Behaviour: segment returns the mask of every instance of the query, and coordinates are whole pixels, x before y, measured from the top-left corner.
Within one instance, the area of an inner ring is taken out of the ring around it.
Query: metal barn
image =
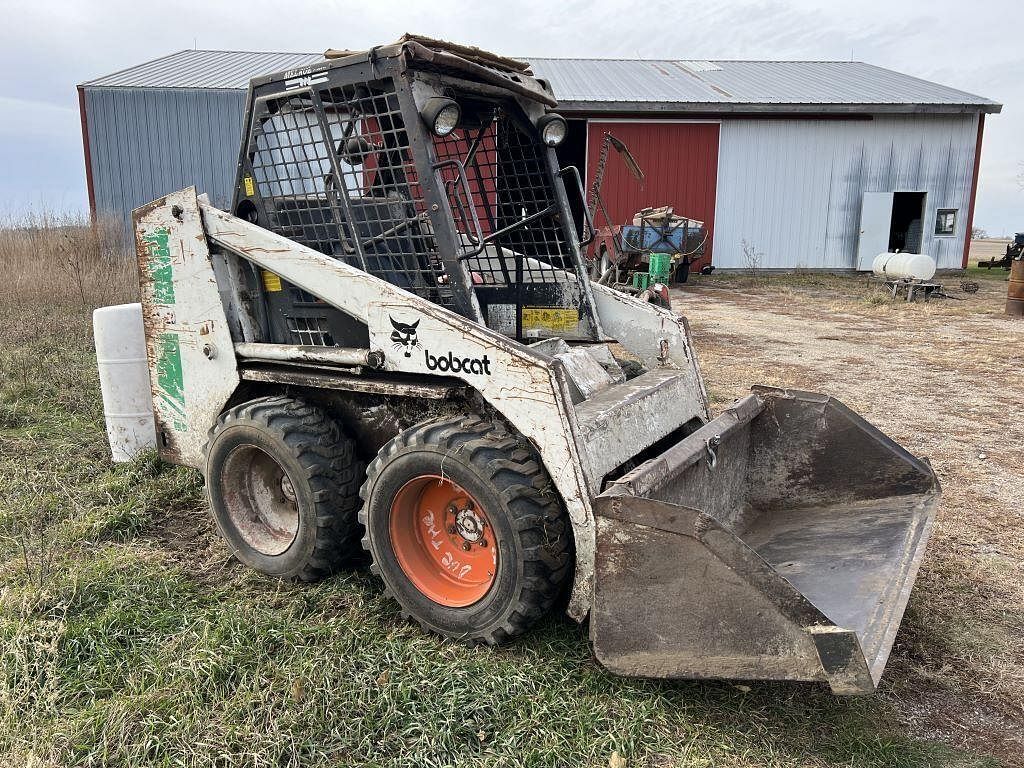
[[[678,213],[705,221],[710,232],[705,257],[720,268],[799,268],[841,270],[868,269],[875,254],[895,249],[932,254],[941,270],[966,265],[985,115],[1002,109],[995,101],[860,62],[698,61],[532,58],[533,70],[551,84],[571,133],[558,152],[563,163],[579,166],[590,182],[604,134],[609,131],[628,145],[647,175],[642,188],[613,156],[608,162],[602,194],[614,221],[624,224],[643,206],[673,205]],[[121,217],[127,224],[131,209],[175,189],[194,184],[222,208],[230,205],[246,87],[251,76],[296,69],[322,59],[319,54],[267,53],[186,50],[78,85],[90,206],[94,214]]]

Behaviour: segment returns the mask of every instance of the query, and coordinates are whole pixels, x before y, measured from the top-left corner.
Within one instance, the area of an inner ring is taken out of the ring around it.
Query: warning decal
[[[579,312],[574,308],[546,307],[522,307],[522,325],[524,333],[529,330],[544,330],[559,333],[571,333],[577,330],[579,322]]]

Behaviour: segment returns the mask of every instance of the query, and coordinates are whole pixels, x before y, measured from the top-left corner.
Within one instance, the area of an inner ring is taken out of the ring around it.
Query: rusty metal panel
[[[1024,316],[1024,260],[1016,259],[1012,262],[1009,279],[1005,312],[1008,316],[1015,317],[1020,317]]]
[[[209,431],[239,382],[231,336],[213,269],[194,187],[169,195],[134,211],[136,250],[159,451],[163,459],[201,469],[204,464],[203,450]]]
[[[606,667],[621,674],[655,677],[826,680],[837,694],[867,693],[874,689],[884,669],[929,536],[939,497],[939,485],[929,465],[914,457],[833,398],[816,394],[760,388],[716,419],[612,484],[595,502],[597,525],[596,588],[591,630],[596,656]]]
[[[443,400],[467,396],[471,390],[461,385],[416,381],[360,375],[348,374],[335,367],[299,366],[262,366],[256,367],[243,367],[240,371],[242,380],[283,384],[314,389],[328,389],[409,398]]]

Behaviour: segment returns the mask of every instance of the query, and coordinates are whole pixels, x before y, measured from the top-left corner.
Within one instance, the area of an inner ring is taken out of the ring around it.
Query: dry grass
[[[102,231],[56,223],[0,231],[0,269],[16,278],[0,286],[0,755],[13,765],[430,766],[789,766],[960,766],[967,768],[1020,763],[1010,738],[1021,722],[1013,700],[1020,701],[1020,602],[1012,599],[1024,553],[1008,524],[1021,497],[1019,454],[997,452],[1018,434],[995,417],[1021,398],[1006,350],[1010,329],[987,310],[994,300],[983,287],[978,306],[893,307],[877,302],[860,282],[804,275],[745,286],[725,279],[680,300],[694,327],[717,408],[757,380],[835,391],[915,451],[932,455],[947,490],[940,524],[879,696],[837,700],[822,686],[639,681],[611,677],[592,661],[584,629],[556,617],[510,648],[479,651],[426,636],[402,620],[367,572],[355,570],[314,586],[281,585],[240,568],[212,531],[197,474],[144,457],[130,466],[109,463],[89,329],[92,307],[134,298],[134,269]],[[902,419],[893,391],[909,393],[915,418]],[[993,460],[977,461],[979,445]]]
[[[0,345],[5,353],[0,356],[0,382],[9,387],[16,384],[28,392],[31,382],[49,376],[66,385],[62,390],[68,393],[83,393],[80,379],[93,373],[56,363],[84,345],[91,349],[91,310],[99,306],[136,301],[138,291],[134,260],[127,248],[120,223],[104,220],[93,225],[81,216],[41,212],[16,221],[0,221],[0,306]],[[0,403],[0,427],[13,416],[16,405]]]
[[[993,258],[1000,258],[1004,256],[1006,248],[1012,241],[1010,238],[987,238],[972,241],[970,255],[971,260],[976,263],[981,260],[989,260]]]
[[[87,308],[134,300],[137,293],[134,262],[130,254],[120,222],[105,219],[91,225],[79,215],[44,212],[31,214],[18,220],[0,221],[0,272],[5,278],[0,284],[0,302],[47,303]]]

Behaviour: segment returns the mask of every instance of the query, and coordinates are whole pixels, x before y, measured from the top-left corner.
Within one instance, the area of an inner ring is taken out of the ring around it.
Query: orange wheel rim
[[[465,607],[482,600],[497,578],[498,554],[493,527],[486,513],[472,495],[456,483],[437,475],[422,475],[406,483],[398,492],[392,502],[389,529],[393,550],[404,573],[419,591],[437,603],[451,607]]]

